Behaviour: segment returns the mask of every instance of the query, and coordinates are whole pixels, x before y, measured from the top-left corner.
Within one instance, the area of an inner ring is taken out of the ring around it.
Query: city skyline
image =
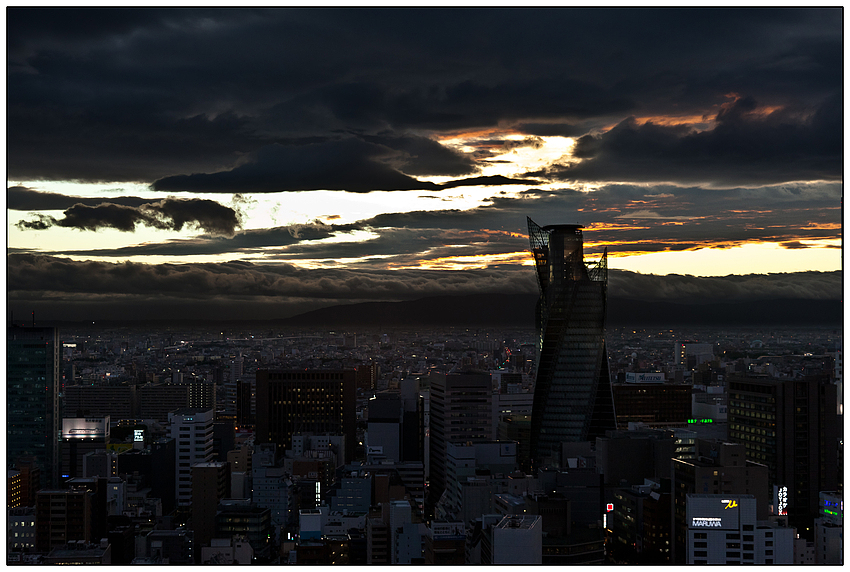
[[[149,317],[282,318],[319,307],[356,302],[495,292],[533,294],[536,289],[524,228],[526,215],[543,224],[582,224],[588,259],[608,251],[611,296],[655,299],[841,298],[842,54],[841,8],[790,10],[465,9],[79,10],[8,9],[7,295],[10,312],[53,320],[137,317],[141,307]]]

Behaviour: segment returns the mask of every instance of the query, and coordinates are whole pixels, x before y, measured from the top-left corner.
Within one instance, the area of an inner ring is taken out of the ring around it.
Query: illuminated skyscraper
[[[538,334],[538,361],[531,426],[531,458],[538,467],[545,458],[558,456],[563,441],[588,441],[604,435],[607,429],[616,429],[616,424],[604,334],[607,302],[607,250],[595,265],[587,265],[583,258],[582,225],[550,225],[542,228],[528,218],[531,249],[535,259],[540,295],[536,311]]]

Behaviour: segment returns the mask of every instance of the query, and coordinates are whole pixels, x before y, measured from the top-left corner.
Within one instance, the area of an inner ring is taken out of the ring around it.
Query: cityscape
[[[843,565],[843,6],[812,8],[99,8],[7,7],[7,182],[6,349],[7,565]]]
[[[60,333],[56,328],[12,325],[8,332],[7,444],[8,562],[15,563],[158,564],[631,564],[664,563],[840,564],[843,559],[843,435],[841,331],[828,329],[664,330],[605,330],[605,258],[591,266],[583,260],[581,227],[570,225],[538,226],[529,219],[530,238],[542,290],[537,330],[254,331],[97,329],[92,326]]]

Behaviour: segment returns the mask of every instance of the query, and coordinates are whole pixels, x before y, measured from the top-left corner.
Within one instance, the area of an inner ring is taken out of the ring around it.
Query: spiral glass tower
[[[610,429],[617,429],[605,341],[605,328],[607,297],[607,249],[599,261],[592,265],[585,264],[583,256],[582,225],[554,225],[541,227],[528,218],[530,244],[535,261],[540,294],[536,310],[536,322],[539,336],[537,367],[531,425],[531,457],[537,467],[559,458],[561,442],[593,441]]]

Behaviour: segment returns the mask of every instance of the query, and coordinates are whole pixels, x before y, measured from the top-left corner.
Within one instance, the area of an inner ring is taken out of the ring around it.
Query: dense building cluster
[[[654,563],[683,562],[832,563],[841,558],[843,456],[840,334],[829,330],[609,330],[606,335],[617,426],[590,441],[563,441],[556,457],[536,468],[529,452],[535,365],[535,332],[490,330],[321,332],[94,329],[61,330],[27,326],[8,329],[7,546],[10,562],[214,563]],[[55,433],[55,451],[46,434]]]

